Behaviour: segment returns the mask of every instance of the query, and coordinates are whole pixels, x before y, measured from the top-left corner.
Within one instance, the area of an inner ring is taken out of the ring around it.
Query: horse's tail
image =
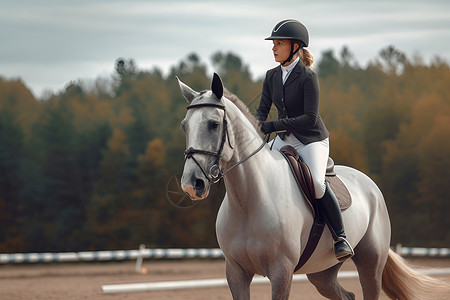
[[[389,250],[387,261],[383,271],[382,280],[382,289],[390,299],[403,299],[407,300],[414,299],[420,300],[425,299],[443,299],[449,295],[450,291],[450,286],[447,284],[439,280],[417,272],[407,265],[407,263],[397,254],[393,251]]]

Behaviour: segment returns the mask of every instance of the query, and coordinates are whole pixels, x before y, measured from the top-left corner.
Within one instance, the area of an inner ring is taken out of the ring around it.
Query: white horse
[[[214,74],[210,91],[196,92],[179,80],[179,84],[183,95],[190,104],[185,118],[182,122],[187,144],[186,157],[181,183],[183,189],[194,201],[206,198],[212,183],[223,178],[227,191],[219,210],[216,222],[217,239],[226,259],[226,276],[233,299],[250,299],[250,284],[254,275],[259,274],[270,278],[273,299],[288,299],[294,270],[305,247],[313,221],[312,211],[306,202],[286,161],[279,152],[270,150],[262,138],[258,123],[249,112],[246,106],[233,95],[223,96],[223,86],[219,76]],[[357,170],[343,166],[336,166],[335,171],[347,187],[353,200],[353,205],[342,213],[348,240],[355,249],[353,260],[357,268],[365,299],[378,299],[382,288],[393,299],[429,299],[432,292],[439,290],[439,286],[429,277],[415,273],[389,248],[391,231],[389,217],[382,193],[371,179]],[[354,299],[354,294],[344,289],[337,281],[337,273],[342,264],[337,261],[333,249],[333,239],[327,228],[323,234],[314,253],[296,273],[305,273],[310,281],[324,297],[331,299]]]

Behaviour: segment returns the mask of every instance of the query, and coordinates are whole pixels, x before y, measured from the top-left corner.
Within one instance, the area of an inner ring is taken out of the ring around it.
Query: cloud
[[[267,69],[275,66],[272,56],[270,42],[263,40],[279,20],[290,18],[300,19],[308,28],[311,36],[310,48],[317,59],[326,48],[338,50],[346,44],[362,64],[375,57],[380,49],[390,44],[409,54],[418,52],[429,57],[441,55],[449,59],[450,43],[450,5],[449,1],[431,0],[426,2],[417,0],[405,1],[310,1],[288,0],[283,2],[238,0],[224,1],[151,1],[75,0],[60,1],[52,0],[30,1],[16,0],[3,4],[0,13],[0,38],[2,42],[0,49],[0,74],[9,77],[22,77],[32,88],[38,96],[46,87],[56,90],[65,87],[62,83],[79,78],[91,78],[98,74],[107,74],[113,71],[114,62],[117,57],[133,58],[141,69],[156,66],[166,70],[194,51],[205,61],[216,51],[231,51],[242,57],[254,75],[258,77],[263,76]]]

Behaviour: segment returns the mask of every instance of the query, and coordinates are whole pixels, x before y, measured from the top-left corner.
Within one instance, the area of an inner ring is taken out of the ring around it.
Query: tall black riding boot
[[[340,208],[336,197],[334,193],[329,186],[326,180],[326,188],[324,196],[320,199],[317,200],[320,208],[324,215],[332,234],[334,241],[334,247],[336,258],[341,262],[353,256],[354,252],[350,244],[346,239]]]

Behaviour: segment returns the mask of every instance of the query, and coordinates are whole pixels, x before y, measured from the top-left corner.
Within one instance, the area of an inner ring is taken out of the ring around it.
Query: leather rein
[[[184,151],[185,157],[185,163],[187,159],[193,159],[194,161],[208,180],[213,183],[217,183],[219,181],[230,171],[247,160],[253,156],[262,149],[267,142],[270,135],[267,135],[260,146],[248,156],[239,161],[227,170],[224,172],[221,170],[219,164],[222,154],[226,139],[231,149],[234,149],[230,141],[228,131],[228,122],[226,116],[226,109],[223,104],[213,103],[200,103],[198,104],[191,104],[186,107],[187,110],[205,107],[209,107],[221,109],[224,111],[223,123],[223,127],[221,136],[221,140],[219,148],[216,152],[209,151],[200,149],[196,149],[191,147]],[[193,155],[195,154],[200,154],[207,155],[215,157],[215,162],[211,167],[208,174]]]

